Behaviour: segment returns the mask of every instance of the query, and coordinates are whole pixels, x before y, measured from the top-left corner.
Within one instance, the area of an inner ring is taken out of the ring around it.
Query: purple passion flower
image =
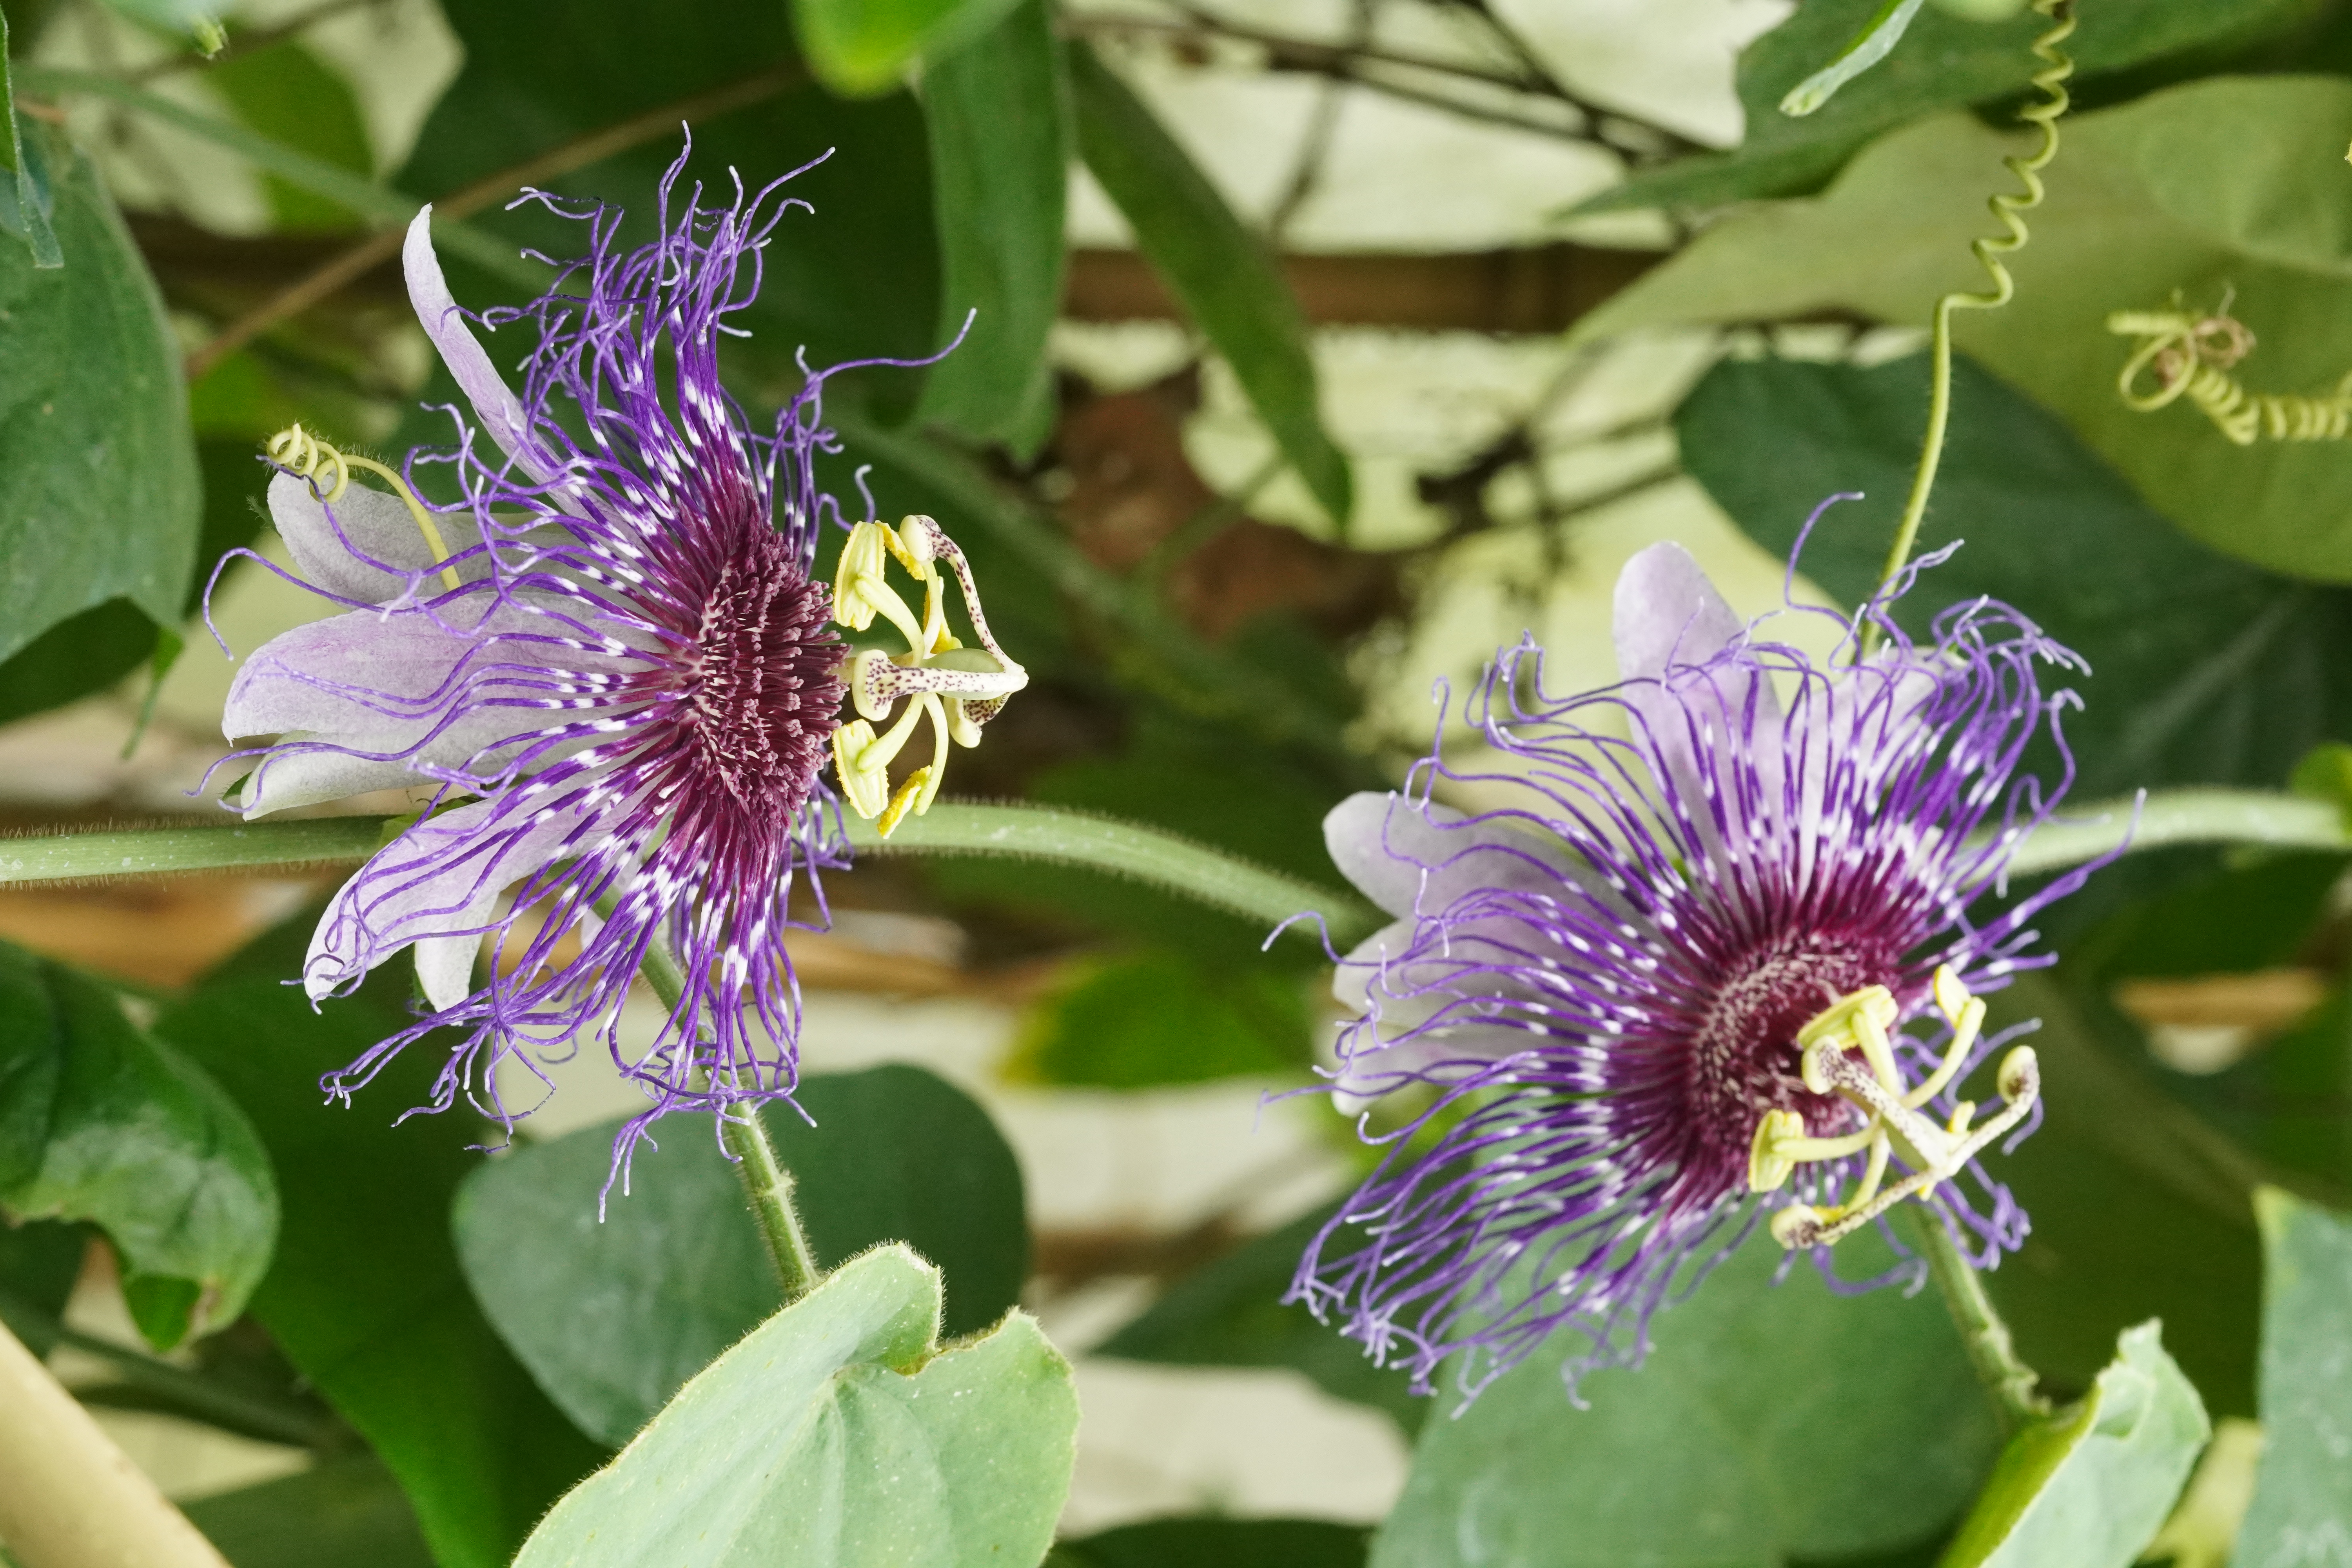
[[[1973,1158],[1988,1142],[2034,1126],[2038,1077],[2030,1049],[2011,1050],[1999,1073],[2002,1108],[1980,1123],[1953,1090],[2001,1040],[1982,1040],[1980,991],[2047,960],[2027,954],[2035,911],[2081,884],[2085,867],[1974,923],[1968,910],[2064,792],[2013,774],[2031,739],[2075,699],[2041,691],[2039,665],[2081,666],[2014,611],[1981,599],[1943,612],[1925,646],[1909,641],[1886,613],[1911,576],[1858,616],[1826,665],[1742,625],[1685,550],[1661,543],[1633,558],[1615,589],[1618,686],[1562,699],[1545,692],[1541,650],[1528,642],[1504,652],[1475,694],[1469,718],[1509,768],[1461,773],[1433,755],[1399,795],[1354,795],[1326,819],[1332,858],[1394,921],[1340,963],[1334,990],[1357,1016],[1341,1032],[1334,1096],[1351,1113],[1402,1089],[1412,1095],[1385,1161],[1307,1248],[1290,1292],[1428,1391],[1438,1365],[1459,1352],[1461,1388],[1472,1396],[1562,1327],[1582,1337],[1564,1375],[1640,1363],[1656,1310],[1690,1289],[1769,1212],[1774,1236],[1829,1268],[1827,1247],[1904,1196],[1936,1197],[1980,1267],[2021,1245],[2027,1217]],[[1503,804],[1472,816],[1429,798],[1440,780]]]
[[[831,449],[817,374],[761,433],[720,385],[716,347],[759,286],[762,246],[792,203],[767,189],[719,208],[670,205],[683,155],[660,187],[659,238],[635,251],[616,247],[619,212],[528,196],[589,226],[590,253],[531,306],[473,317],[488,329],[527,320],[538,333],[519,398],[494,367],[447,290],[422,211],[407,231],[404,266],[416,314],[470,403],[487,452],[457,409],[458,447],[409,459],[455,463],[465,501],[428,509],[402,475],[291,430],[273,442],[269,509],[307,585],[348,612],[289,632],[258,649],[236,678],[224,716],[228,737],[277,736],[228,804],[249,817],[393,785],[432,785],[433,803],[340,889],[314,933],[300,979],[313,1001],[349,993],[375,967],[412,946],[425,1005],[419,1021],[321,1082],[343,1100],[428,1031],[460,1030],[425,1110],[446,1110],[460,1090],[510,1127],[494,1077],[500,1060],[565,1057],[593,1037],[652,1101],[615,1142],[616,1171],[654,1119],[679,1108],[736,1115],[794,1089],[800,996],[783,942],[795,878],[843,867],[850,857],[839,798],[819,773],[835,760],[854,805],[888,828],[935,794],[950,730],[965,745],[1024,677],[987,637],[961,554],[928,518],[852,529],[836,599],[812,574],[822,523],[846,521],[813,479],[814,453]],[[625,1051],[617,1026],[628,986],[656,944],[675,955],[684,991],[647,1050]],[[892,799],[883,770],[923,712],[940,731],[936,759]],[[864,628],[879,611],[923,644],[898,659],[845,645],[831,622]],[[961,649],[944,626],[940,560],[954,567],[988,651]],[[879,576],[894,555],[928,588],[919,621]],[[912,698],[888,737],[840,712],[846,695],[871,719]],[[397,494],[350,484],[354,468],[382,476]],[[494,950],[487,984],[473,978],[486,932]]]

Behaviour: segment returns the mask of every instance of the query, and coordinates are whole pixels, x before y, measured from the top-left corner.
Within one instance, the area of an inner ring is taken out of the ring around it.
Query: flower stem
[[[1914,1240],[1921,1251],[1958,1328],[1973,1370],[1993,1400],[2005,1430],[2012,1432],[2052,1413],[2052,1403],[2037,1392],[2039,1375],[2018,1356],[2010,1329],[1991,1303],[1976,1271],[1961,1253],[1940,1211],[1925,1203],[1904,1205]]]
[[[793,1178],[778,1160],[756,1107],[739,1117],[721,1115],[719,1138],[732,1161],[788,1304],[806,1294],[823,1278],[793,1201]],[[657,940],[649,946],[640,972],[664,1005],[675,1007],[684,993],[684,977],[669,950]]]

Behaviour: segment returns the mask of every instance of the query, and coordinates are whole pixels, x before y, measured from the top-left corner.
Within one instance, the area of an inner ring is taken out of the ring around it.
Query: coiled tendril
[[[461,584],[456,567],[446,563],[451,556],[434,518],[399,473],[371,458],[348,456],[337,447],[307,431],[298,423],[271,437],[263,447],[270,461],[290,474],[310,480],[324,504],[336,504],[348,491],[353,468],[371,472],[385,479],[410,510],[436,562],[444,563],[440,572],[446,587],[455,592]]]
[[[2251,393],[2227,372],[2256,346],[2252,332],[2227,313],[2227,302],[2212,315],[2198,316],[2178,308],[2160,311],[2116,311],[2106,319],[2109,331],[2144,340],[2118,374],[2117,388],[2126,406],[2142,413],[2158,410],[2186,395],[2234,445],[2250,446],[2263,438],[2277,441],[2343,440],[2352,434],[2352,373],[2347,373],[2332,394],[2321,397]],[[2135,391],[2144,372],[2154,380],[2151,392]]]
[[[1994,285],[1982,294],[1956,290],[1937,300],[1933,321],[1930,405],[1927,426],[1914,482],[1881,577],[1882,593],[1893,584],[1910,558],[1937,474],[1948,423],[1952,361],[1951,315],[1958,309],[1998,309],[2013,298],[2015,284],[2001,258],[2021,250],[2030,240],[2030,228],[2021,215],[2038,206],[2045,197],[2041,174],[2054,159],[2061,141],[2057,122],[2071,105],[2065,83],[2074,73],[2074,63],[2060,47],[2074,31],[2074,0],[2034,0],[2033,10],[2056,23],[2033,41],[2032,52],[2046,64],[2030,79],[2043,98],[2020,110],[2019,119],[2041,129],[2041,144],[2029,154],[2007,156],[2002,162],[2022,184],[2022,193],[1999,193],[1987,204],[2006,232],[1973,240],[1971,251]]]

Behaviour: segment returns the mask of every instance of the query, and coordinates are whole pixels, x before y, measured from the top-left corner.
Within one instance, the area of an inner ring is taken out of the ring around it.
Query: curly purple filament
[[[1335,1092],[1346,1110],[1412,1089],[1416,1112],[1387,1134],[1388,1156],[1306,1251],[1290,1292],[1425,1391],[1449,1357],[1468,1399],[1563,1328],[1581,1337],[1563,1375],[1640,1363],[1658,1308],[1686,1293],[1778,1204],[1831,1202],[1862,1173],[1863,1154],[1806,1165],[1790,1186],[1759,1201],[1747,1190],[1750,1142],[1766,1110],[1795,1110],[1814,1137],[1864,1126],[1853,1105],[1803,1088],[1794,1037],[1807,1020],[1846,994],[1884,984],[1930,1037],[1895,1041],[1906,1078],[1924,1079],[1951,1035],[1931,1005],[1930,977],[1944,963],[1978,992],[2040,963],[2029,921],[2096,868],[2072,871],[1976,923],[1969,906],[1998,881],[2020,837],[2051,816],[2073,773],[2057,719],[2074,693],[2042,694],[2036,665],[2083,666],[2013,610],[1982,599],[1950,607],[1916,646],[1888,614],[1918,569],[1851,623],[1826,665],[1741,625],[1679,546],[1659,545],[1630,563],[1616,592],[1620,685],[1566,698],[1544,690],[1542,651],[1529,640],[1500,655],[1474,695],[1469,718],[1508,770],[1458,772],[1436,753],[1418,764],[1402,795],[1358,795],[1333,812],[1326,831],[1339,866],[1398,920],[1343,960],[1335,989],[1360,1014],[1342,1032]],[[1937,1195],[1983,1267],[2021,1245],[2028,1222],[2007,1191],[1972,1163],[1973,1198],[1948,1182]],[[2064,762],[2054,789],[2015,771],[2044,722]],[[1440,781],[1515,802],[1470,816],[1431,800]],[[1857,659],[1861,629],[1874,622],[1885,645]],[[1965,1072],[1932,1104],[1948,1116]],[[1976,1045],[1970,1068],[2016,1035]]]

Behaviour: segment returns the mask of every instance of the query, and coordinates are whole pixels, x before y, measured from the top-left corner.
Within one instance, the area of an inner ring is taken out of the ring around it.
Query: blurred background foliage
[[[950,356],[834,380],[829,488],[941,519],[974,560],[995,630],[1034,677],[950,787],[1138,818],[1326,885],[1321,816],[1349,791],[1392,785],[1494,647],[1534,630],[1563,689],[1608,679],[1607,585],[1634,549],[1680,537],[1750,613],[1776,605],[1805,517],[1840,490],[1788,580],[1800,601],[1850,605],[1867,589],[1912,458],[1927,387],[1920,329],[1936,293],[1965,283],[2036,24],[1997,0],[1927,5],[1890,59],[1802,121],[1774,106],[1868,18],[1865,0],[1301,0],[1208,6],[1174,0],[256,0],[218,18],[143,0],[4,0],[13,132],[0,196],[0,825],[21,830],[193,813],[228,674],[202,611],[239,652],[317,609],[233,547],[269,553],[257,443],[292,420],[383,456],[447,441],[453,389],[405,310],[397,228],[425,200],[457,298],[477,309],[530,297],[573,234],[515,195],[526,185],[626,205],[637,238],[685,123],[706,185],[802,174],[727,370],[754,410],[791,395],[803,362]],[[1670,1328],[1639,1383],[1603,1373],[1580,1415],[1538,1366],[1455,1422],[1277,1299],[1302,1242],[1364,1161],[1343,1121],[1297,1100],[1335,1021],[1320,948],[1109,877],[1004,860],[887,858],[829,883],[836,924],[795,950],[812,1000],[808,1127],[777,1127],[829,1260],[899,1237],[945,1267],[950,1333],[1026,1300],[1079,1363],[1089,1424],[1056,1563],[1128,1568],[1198,1563],[1891,1563],[1932,1561],[1990,1464],[1991,1434],[1932,1300],[1841,1303],[1745,1256]],[[404,976],[315,1015],[287,989],[318,878],[0,894],[0,1313],[138,1439],[237,1566],[503,1563],[546,1506],[774,1302],[712,1150],[665,1151],[602,1229],[589,1222],[612,1099],[575,1070],[518,1150],[485,1163],[455,1119],[384,1126],[423,1087],[384,1084],[353,1114],[319,1109],[315,1076],[405,1016]],[[2352,362],[2352,6],[2336,0],[2084,0],[2076,114],[2008,310],[1964,319],[1952,443],[1923,546],[1968,542],[1904,607],[1909,624],[1983,593],[2017,604],[2090,661],[2084,709],[2037,761],[2088,801],[2185,784],[2282,787],[2314,748],[2352,741],[2352,459],[2340,444],[2230,446],[2187,405],[2138,415],[2116,400],[2113,310],[2229,305],[2258,343],[2237,373],[2258,389],[2326,395]],[[2262,1184],[2352,1205],[2352,1028],[2344,857],[2168,849],[2118,865],[2044,922],[2062,961],[1997,1004],[2042,1023],[2048,1123],[2006,1166],[2036,1229],[1991,1290],[2061,1392],[2089,1389],[2126,1327],[2150,1318],[2215,1416],[2264,1417]],[[1735,1429],[1792,1381],[1825,1390],[1753,1451]],[[1484,1477],[1494,1541],[1489,1559],[1455,1527]],[[2326,1216],[2263,1219],[2326,1263]],[[1798,1500],[1823,1452],[1848,1456],[1839,1486]],[[195,1427],[246,1447],[174,1448]]]

